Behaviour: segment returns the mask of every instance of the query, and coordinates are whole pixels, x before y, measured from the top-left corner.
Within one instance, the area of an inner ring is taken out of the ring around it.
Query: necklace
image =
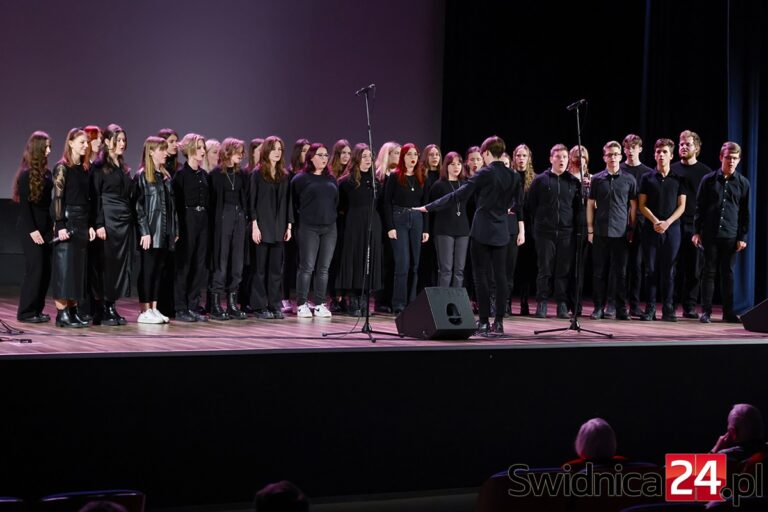
[[[461,216],[460,206],[460,202],[456,200],[456,215],[457,217]],[[459,187],[455,188],[454,189],[453,182],[449,180],[448,182],[454,194]]]
[[[234,191],[235,189],[235,185],[234,172],[232,173],[232,177],[230,177],[230,173],[227,171],[225,171],[224,174],[229,182],[231,186],[231,190]]]
[[[415,177],[406,175],[407,181],[411,191],[415,191],[415,187],[413,178]]]

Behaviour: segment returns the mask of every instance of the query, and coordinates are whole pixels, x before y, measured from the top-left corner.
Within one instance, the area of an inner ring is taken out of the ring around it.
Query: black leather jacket
[[[148,183],[144,172],[139,172],[135,178],[137,186],[136,209],[138,236],[151,235],[151,248],[166,248],[173,251],[178,231],[178,219],[175,207],[172,183],[170,179],[166,179],[159,173],[155,173],[155,183]]]

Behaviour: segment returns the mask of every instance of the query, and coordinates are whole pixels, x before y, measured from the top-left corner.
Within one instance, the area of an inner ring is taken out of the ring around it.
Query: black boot
[[[528,316],[530,315],[529,306],[527,298],[521,298],[520,313],[521,316]]]
[[[225,321],[230,319],[230,318],[226,311],[221,308],[220,301],[220,294],[216,293],[212,293],[210,299],[208,303],[209,312],[212,319],[216,320]]]
[[[227,295],[227,314],[232,318],[240,320],[243,320],[247,318],[247,314],[239,309],[237,302],[237,292],[232,292]]]
[[[65,308],[57,311],[56,322],[56,327],[75,328],[80,328],[87,327],[88,324],[80,320],[73,312],[74,308]]]
[[[348,312],[349,316],[358,317],[362,316],[362,313],[360,305],[360,297],[357,295],[351,295],[349,301],[349,305]]]
[[[646,307],[645,312],[640,318],[640,320],[645,321],[651,321],[656,320],[656,309],[655,304],[653,305],[648,304]]]
[[[116,326],[120,325],[119,320],[114,309],[114,302],[105,301],[103,305],[100,321],[101,321],[101,325],[110,326]],[[95,324],[96,319],[94,319]]]

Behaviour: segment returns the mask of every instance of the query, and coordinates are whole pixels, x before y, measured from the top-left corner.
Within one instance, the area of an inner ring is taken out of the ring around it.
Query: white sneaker
[[[151,310],[154,315],[161,320],[162,320],[162,323],[169,323],[170,319],[166,316],[161,313],[160,311],[155,308]]]
[[[162,319],[158,317],[154,314],[152,309],[148,309],[140,314],[137,321],[138,323],[147,324],[160,324],[164,323]]]
[[[314,315],[317,317],[322,318],[331,318],[332,314],[328,309],[325,304],[321,304],[317,306],[316,306],[314,311]]]
[[[298,307],[297,312],[297,317],[302,318],[312,318],[313,316],[312,311],[307,303],[305,303]]]

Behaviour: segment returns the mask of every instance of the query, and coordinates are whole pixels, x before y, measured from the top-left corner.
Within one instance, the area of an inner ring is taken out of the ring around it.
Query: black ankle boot
[[[74,308],[66,308],[61,310],[57,310],[56,323],[56,327],[75,328],[80,328],[87,327],[87,323],[77,320],[75,320],[76,316],[71,313]]]
[[[237,299],[237,292],[233,292],[228,294],[227,299],[227,314],[232,318],[240,320],[243,320],[247,318],[247,314],[238,308]]]
[[[209,311],[211,318],[222,321],[229,320],[230,318],[226,311],[221,308],[220,299],[220,294],[216,293],[212,293],[211,296],[210,301],[208,304]]]
[[[127,320],[122,316],[121,316],[116,308],[115,302],[109,302],[108,307],[111,315],[116,319],[118,323],[117,325],[127,325]]]
[[[101,325],[110,326],[115,326],[120,325],[119,320],[114,309],[114,302],[105,301],[103,305],[102,311],[100,319]]]
[[[349,302],[348,315],[354,317],[358,317],[362,316],[362,313],[360,305],[360,299],[358,295],[354,295],[350,297]]]

